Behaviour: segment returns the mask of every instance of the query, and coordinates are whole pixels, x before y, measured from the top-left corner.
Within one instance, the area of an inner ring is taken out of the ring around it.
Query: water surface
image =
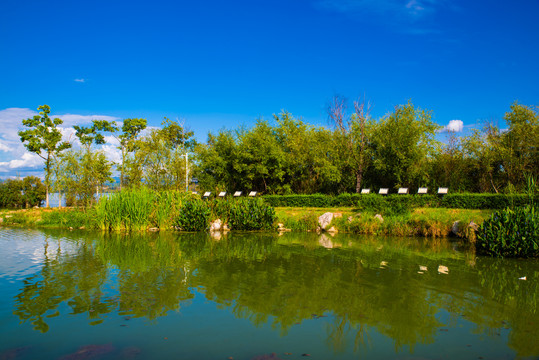
[[[539,262],[535,260],[503,260],[477,257],[464,246],[446,239],[380,238],[338,235],[251,233],[231,233],[216,240],[207,234],[144,234],[132,235],[10,229],[0,229],[0,359],[113,359],[117,358],[236,359],[479,359],[539,358],[539,331],[538,298]]]

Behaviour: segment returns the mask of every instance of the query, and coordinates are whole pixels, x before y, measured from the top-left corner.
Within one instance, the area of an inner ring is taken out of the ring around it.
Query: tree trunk
[[[356,172],[356,193],[360,193],[361,189],[362,180],[363,172],[360,170]]]

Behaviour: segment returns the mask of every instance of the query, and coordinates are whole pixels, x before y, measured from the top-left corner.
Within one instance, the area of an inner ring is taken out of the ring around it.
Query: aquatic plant
[[[534,206],[529,205],[525,207],[520,207],[513,209],[508,208],[495,213],[481,225],[477,234],[476,248],[478,253],[498,257],[539,257],[539,214]]]

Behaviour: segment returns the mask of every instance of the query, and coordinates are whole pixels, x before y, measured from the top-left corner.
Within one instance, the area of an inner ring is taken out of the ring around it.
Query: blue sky
[[[164,116],[182,119],[202,142],[209,131],[252,124],[259,117],[269,118],[284,109],[312,124],[327,125],[326,104],[335,93],[352,99],[365,95],[372,105],[371,116],[381,117],[410,98],[416,106],[432,110],[434,121],[445,127],[452,120],[461,120],[464,126],[462,134],[482,121],[491,120],[503,125],[502,117],[514,100],[529,105],[539,105],[539,0],[495,1],[391,0],[367,0],[135,1],[112,0],[102,1],[35,1],[3,0],[0,22],[0,178],[40,170],[43,164],[22,149],[16,133],[22,119],[31,116],[39,105],[49,104],[54,115],[64,118],[66,127],[90,122],[92,118],[120,119],[131,117],[146,117],[151,125],[158,126]]]

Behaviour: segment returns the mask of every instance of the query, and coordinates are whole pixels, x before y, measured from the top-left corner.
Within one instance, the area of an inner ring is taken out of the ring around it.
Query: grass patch
[[[432,208],[417,208],[407,213],[384,216],[382,221],[374,217],[375,213],[371,211],[364,211],[351,207],[315,208],[317,207],[306,208],[280,207],[276,209],[277,221],[283,223],[284,227],[296,231],[315,231],[318,226],[318,217],[326,212],[339,213],[343,215],[333,219],[331,226],[334,226],[341,232],[371,235],[411,236],[441,237],[450,235],[454,222],[459,221],[458,236],[474,240],[474,234],[468,225],[472,222],[479,225],[492,214],[493,210],[479,210]]]

